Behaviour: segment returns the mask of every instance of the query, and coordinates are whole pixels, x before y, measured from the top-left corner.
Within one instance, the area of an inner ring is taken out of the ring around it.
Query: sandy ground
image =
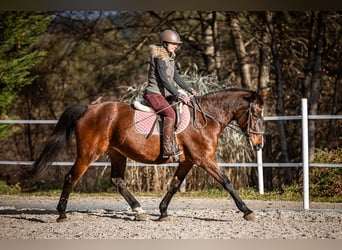
[[[68,221],[61,223],[56,223],[57,213],[55,208],[59,197],[32,196],[27,197],[8,195],[0,195],[0,239],[342,239],[342,203],[310,203],[310,210],[303,211],[303,203],[299,202],[271,201],[262,201],[246,200],[246,204],[256,213],[256,219],[252,221],[247,221],[242,218],[243,214],[238,211],[232,200],[226,199],[183,198],[175,196],[171,202],[169,208],[170,221],[162,222],[157,221],[159,214],[158,208],[161,198],[155,197],[137,197],[148,215],[148,221],[135,221],[135,214],[131,211],[124,200],[120,196],[106,197],[96,197],[72,194],[69,200],[68,209]]]

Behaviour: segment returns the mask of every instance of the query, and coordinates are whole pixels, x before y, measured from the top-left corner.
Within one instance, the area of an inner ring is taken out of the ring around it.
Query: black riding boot
[[[176,157],[182,154],[183,152],[178,149],[178,146],[174,146],[173,139],[174,129],[175,121],[167,117],[164,117],[163,128],[163,158],[169,158],[170,156],[175,157]]]

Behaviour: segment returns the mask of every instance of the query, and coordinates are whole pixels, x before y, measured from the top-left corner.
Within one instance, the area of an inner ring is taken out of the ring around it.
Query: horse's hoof
[[[255,219],[255,213],[253,212],[249,212],[251,213],[245,214],[243,218],[248,221],[254,221]]]
[[[66,222],[67,221],[67,217],[65,216],[62,217],[62,216],[59,217],[55,220],[58,222]]]
[[[164,217],[160,216],[158,220],[158,221],[162,222],[166,221],[170,221],[172,219],[168,216],[162,216]]]
[[[135,217],[135,221],[144,221],[148,220],[148,218],[146,214],[144,213],[139,213],[141,214],[137,214]]]

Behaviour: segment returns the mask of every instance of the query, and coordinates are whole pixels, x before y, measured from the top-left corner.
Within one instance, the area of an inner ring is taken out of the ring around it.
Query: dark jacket
[[[160,94],[166,97],[167,96],[172,95],[177,98],[178,92],[176,86],[176,84],[187,91],[190,92],[192,88],[188,86],[178,73],[175,67],[175,54],[171,55],[168,52],[162,45],[150,45],[151,60],[150,65],[148,77],[148,84],[145,90],[145,93],[153,93]]]

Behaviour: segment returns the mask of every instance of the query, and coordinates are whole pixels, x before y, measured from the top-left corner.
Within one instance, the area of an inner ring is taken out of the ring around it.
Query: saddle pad
[[[153,124],[157,118],[157,115],[154,113],[147,112],[136,110],[135,111],[134,120],[135,128],[138,133],[147,134],[151,131]],[[184,105],[183,104],[182,109],[181,120],[178,127],[176,131],[176,134],[183,132],[188,125],[189,125],[190,119],[190,112],[188,106]],[[161,133],[160,129],[161,127],[160,122],[157,122],[152,133],[152,134],[157,135]]]

